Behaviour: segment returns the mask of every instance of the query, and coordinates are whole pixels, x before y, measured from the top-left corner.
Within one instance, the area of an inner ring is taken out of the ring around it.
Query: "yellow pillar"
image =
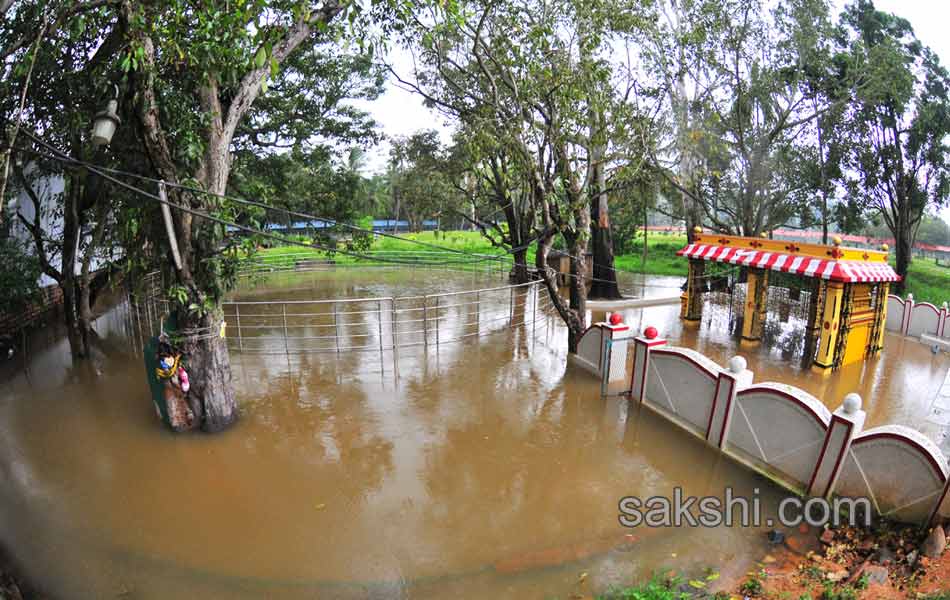
[[[747,290],[742,332],[742,339],[755,340],[760,339],[765,318],[767,300],[768,278],[768,271],[761,269],[749,269],[747,277]]]
[[[815,364],[824,368],[833,367],[835,359],[835,351],[838,338],[840,325],[839,321],[842,309],[844,286],[842,282],[831,281],[827,284],[823,306],[823,313],[821,319],[821,332],[815,360]]]
[[[883,349],[884,341],[884,336],[886,328],[886,313],[887,301],[889,293],[889,282],[883,282],[879,284],[877,296],[878,304],[877,308],[876,321],[875,325],[878,333],[878,338],[876,341],[876,346],[875,353],[879,353]]]

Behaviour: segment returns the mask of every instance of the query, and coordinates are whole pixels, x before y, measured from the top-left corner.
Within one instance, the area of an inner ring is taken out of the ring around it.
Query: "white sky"
[[[399,88],[391,81],[387,81],[385,93],[375,102],[360,103],[360,105],[370,111],[386,135],[391,137],[408,135],[422,129],[437,129],[442,133],[443,143],[449,143],[452,128],[438,112],[426,108],[419,96]],[[947,25],[950,20],[950,0],[875,0],[875,5],[878,10],[894,13],[909,20],[918,38],[936,52],[945,66],[950,66],[950,37],[947,33]],[[368,152],[368,172],[381,172],[385,170],[390,145],[385,142]],[[409,73],[408,57],[397,53],[393,56],[397,71],[404,75]],[[846,0],[832,0],[835,13],[839,13],[846,4]],[[950,223],[950,206],[941,211],[942,217]]]

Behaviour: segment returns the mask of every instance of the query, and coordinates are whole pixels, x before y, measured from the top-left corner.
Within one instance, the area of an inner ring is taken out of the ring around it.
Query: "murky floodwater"
[[[393,357],[362,353],[233,356],[233,367],[243,418],[234,428],[220,435],[173,435],[160,428],[150,403],[140,359],[116,352],[100,357],[97,369],[67,370],[62,341],[38,352],[25,373],[20,367],[0,383],[0,540],[14,551],[27,573],[56,597],[217,598],[566,598],[576,591],[579,573],[588,572],[585,591],[633,581],[665,567],[696,573],[706,566],[731,565],[740,572],[763,550],[763,530],[742,528],[625,530],[617,523],[617,501],[624,495],[668,495],[679,485],[687,495],[721,495],[726,484],[747,495],[760,488],[764,513],[772,515],[781,492],[669,424],[616,398],[600,399],[596,380],[566,365],[565,334],[553,322],[538,328],[522,319],[496,333],[441,346],[399,350],[399,376],[378,366]],[[929,387],[948,362],[921,346],[889,336],[886,354],[860,371],[822,379],[809,372],[789,371],[780,348],[742,349],[758,379],[781,379],[834,399],[853,389],[863,391],[871,422],[910,421],[929,400]],[[498,283],[458,274],[379,271],[281,276],[241,295],[245,299],[402,296],[481,287]],[[722,362],[736,352],[734,342],[716,331],[683,329],[672,306],[627,313],[633,326],[656,325],[670,341],[696,347]],[[103,334],[122,330],[107,316],[98,326]],[[116,333],[106,337],[106,347],[123,345]],[[651,285],[678,284],[676,279],[651,278]],[[671,292],[647,287],[650,295]]]

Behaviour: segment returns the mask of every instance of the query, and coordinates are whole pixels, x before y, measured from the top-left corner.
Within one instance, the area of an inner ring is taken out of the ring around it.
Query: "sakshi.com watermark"
[[[871,502],[866,498],[838,497],[832,500],[821,498],[802,499],[796,496],[786,497],[778,503],[776,516],[763,517],[762,504],[757,487],[750,496],[737,494],[729,487],[725,488],[723,497],[711,496],[686,496],[681,488],[676,487],[671,497],[653,496],[643,499],[633,496],[624,496],[618,503],[620,525],[627,527],[731,527],[735,526],[748,527],[797,527],[803,524],[815,527],[821,527],[827,524],[836,527],[844,525],[855,527],[871,527]]]

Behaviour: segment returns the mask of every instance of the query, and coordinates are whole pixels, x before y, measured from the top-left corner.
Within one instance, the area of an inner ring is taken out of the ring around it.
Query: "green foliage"
[[[916,238],[918,242],[934,245],[950,245],[950,225],[944,220],[938,216],[924,215],[918,228]]]
[[[944,302],[950,302],[950,268],[936,265],[933,261],[919,258],[911,263],[909,269],[905,287],[904,294],[912,293],[917,302],[927,301],[939,306]]]
[[[464,199],[459,190],[457,181],[452,172],[449,151],[441,144],[438,132],[434,130],[422,130],[405,137],[397,137],[392,142],[390,157],[390,184],[393,197],[393,218],[407,218],[411,230],[420,231],[424,219],[447,217],[456,213],[463,208]],[[399,215],[395,214],[398,206]]]
[[[762,579],[765,575],[764,571],[750,573],[748,577],[740,586],[739,591],[742,593],[752,597],[759,597],[763,591]]]
[[[936,55],[917,40],[910,25],[905,19],[876,10],[870,0],[855,0],[842,14],[841,42],[847,53],[846,67],[858,81],[849,110],[850,146],[849,167],[856,174],[852,187],[866,207],[879,213],[895,238],[898,272],[905,275],[915,232],[928,207],[945,203],[950,189],[950,98],[948,92],[950,77]]]
[[[0,315],[15,313],[23,309],[31,302],[37,299],[39,291],[38,282],[41,272],[39,262],[26,244],[22,243],[9,233],[10,226],[0,227],[0,290],[4,290],[0,297]]]
[[[648,582],[642,585],[615,589],[597,597],[600,600],[688,600],[691,595],[687,592],[683,592],[678,589],[682,583],[679,578],[667,576],[655,576]]]

